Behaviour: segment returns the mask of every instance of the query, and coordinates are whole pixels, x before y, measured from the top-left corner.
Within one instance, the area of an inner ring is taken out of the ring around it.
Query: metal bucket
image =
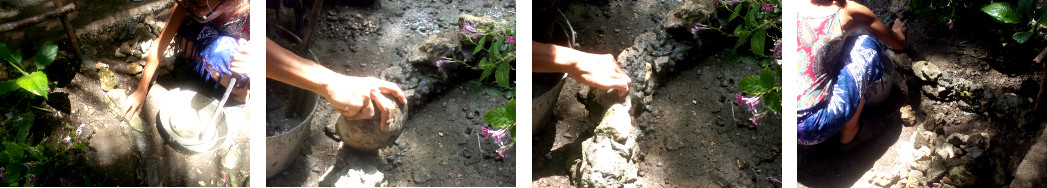
[[[294,162],[298,156],[302,141],[309,135],[309,126],[313,118],[313,114],[316,109],[316,105],[318,101],[318,96],[314,93],[305,91],[300,95],[288,102],[292,104],[302,104],[299,108],[294,110],[302,112],[307,112],[308,114],[304,120],[290,130],[281,134],[267,137],[266,142],[266,177],[270,178],[282,172],[286,167]],[[301,90],[298,87],[293,89]]]
[[[537,97],[533,98],[532,103],[532,131],[537,132],[547,124],[552,115],[552,109],[556,104],[566,79],[565,74],[560,73],[556,74],[545,74],[544,76],[552,78],[551,80],[555,82],[555,86],[551,89],[541,94]],[[541,82],[540,74],[534,74],[536,83]],[[542,92],[540,91],[532,91],[535,92]]]

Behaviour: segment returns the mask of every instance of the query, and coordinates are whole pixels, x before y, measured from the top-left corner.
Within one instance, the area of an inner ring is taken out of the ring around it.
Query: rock
[[[946,141],[953,145],[959,146],[960,145],[965,145],[969,137],[970,136],[958,133],[951,133],[946,139]]]
[[[438,37],[437,35],[431,35],[423,42],[415,46],[411,55],[409,56],[408,61],[413,64],[424,64],[435,67],[436,66],[435,62],[441,58],[450,57],[454,51],[460,47],[458,42],[450,39]]]
[[[663,24],[663,28],[667,30],[674,30],[689,29],[695,25],[707,22],[708,18],[714,12],[705,6],[708,6],[700,3],[700,1],[683,1],[685,2],[676,9],[669,12],[666,20]]]
[[[906,105],[902,107],[901,107],[899,111],[900,112],[902,121],[907,125],[914,125],[916,118],[915,113],[910,105]]]
[[[968,171],[967,167],[961,165],[950,168],[948,175],[949,179],[952,180],[952,184],[959,187],[963,187],[968,186],[975,185],[977,179],[972,172]]]
[[[1014,93],[1005,93],[997,96],[992,104],[991,108],[995,113],[993,114],[999,117],[1004,118],[1017,119],[1017,115],[1023,110],[1021,106],[1024,106],[1025,102],[1021,97]]]
[[[570,162],[570,175],[573,186],[580,187],[634,187],[637,181],[638,168],[637,164],[638,152],[637,138],[641,135],[639,129],[631,124],[631,118],[629,112],[632,97],[628,97],[624,103],[612,105],[604,114],[603,118],[595,129],[593,136],[583,141],[581,145],[581,155],[579,159]]]
[[[667,137],[665,141],[665,146],[667,150],[671,151],[675,151],[679,149],[683,146],[683,144],[680,140],[680,139],[674,136],[669,136],[671,137]]]
[[[376,150],[394,144],[396,140],[405,128],[405,123],[408,116],[408,109],[407,105],[397,103],[397,109],[388,122],[389,124],[386,131],[382,131],[379,126],[380,120],[377,115],[375,118],[362,120],[348,120],[343,116],[339,115],[338,120],[335,126],[340,137],[343,143],[352,148],[369,151]],[[395,101],[390,95],[386,95],[390,100]]]
[[[920,61],[913,63],[912,68],[916,76],[922,80],[926,82],[936,82],[942,72],[940,68],[936,65],[927,61]]]
[[[869,180],[874,184],[881,187],[887,187],[887,186],[892,184],[898,180],[899,176],[898,174],[890,173],[879,173],[881,174],[877,174],[873,179]]]
[[[915,133],[914,132],[913,136],[913,140],[912,140],[914,148],[925,147],[934,147],[933,143],[933,139],[937,137],[934,132],[928,131],[919,131]]]
[[[917,170],[911,170],[905,175],[907,175],[904,183],[906,188],[912,188],[921,187],[920,183],[924,178],[923,174],[921,171]]]
[[[322,186],[349,187],[383,187],[387,185],[387,183],[384,179],[384,173],[378,171],[376,167],[372,165],[367,165],[366,167],[360,168],[352,168],[348,167],[322,176],[324,178],[318,183]]]
[[[913,152],[913,158],[918,161],[923,160],[929,160],[934,155],[933,150],[926,146],[922,146],[922,147]]]
[[[98,73],[99,81],[101,85],[101,89],[104,91],[108,91],[114,89],[117,85],[118,81],[118,77],[116,77],[107,64],[98,64],[98,70],[97,68]]]
[[[413,174],[413,180],[417,183],[423,183],[431,179],[431,175],[426,171],[425,170],[422,170],[418,171],[414,171]]]

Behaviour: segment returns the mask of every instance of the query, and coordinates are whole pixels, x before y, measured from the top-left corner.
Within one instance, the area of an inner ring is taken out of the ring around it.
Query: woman
[[[228,87],[231,78],[238,78],[230,98],[243,103],[246,98],[248,88],[245,64],[249,54],[246,47],[241,48],[250,38],[249,26],[250,16],[249,0],[176,0],[176,5],[159,38],[149,52],[140,82],[136,90],[128,99],[128,104],[123,108],[124,118],[129,119],[140,112],[162,55],[170,43],[172,39],[176,39],[176,51],[189,57],[195,63],[196,71],[207,79],[217,80],[222,86]]]
[[[879,39],[895,50],[904,49],[906,27],[902,22],[896,19],[892,28],[888,29],[886,25],[878,20],[870,9],[853,1],[847,0],[813,0],[792,7],[800,8],[797,17],[798,27],[797,31],[799,83],[797,102],[798,143],[804,145],[812,145],[820,143],[840,133],[840,142],[846,144],[851,142],[859,131],[858,121],[867,98],[871,96],[885,93],[870,93],[870,87],[890,81],[884,81],[888,75],[883,71],[890,71],[894,64],[887,58],[882,57],[882,49],[875,39]]]

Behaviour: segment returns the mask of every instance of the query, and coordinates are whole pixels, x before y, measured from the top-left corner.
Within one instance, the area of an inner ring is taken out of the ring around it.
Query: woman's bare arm
[[[901,50],[905,48],[905,34],[906,28],[904,24],[900,19],[896,19],[892,28],[888,29],[886,25],[879,21],[878,19],[872,11],[866,7],[858,3],[852,1],[848,1],[845,10],[851,19],[850,22],[845,25],[845,27],[859,27],[866,30],[895,50]]]

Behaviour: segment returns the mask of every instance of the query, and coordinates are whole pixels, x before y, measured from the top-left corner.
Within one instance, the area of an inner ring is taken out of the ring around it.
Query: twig
[[[565,34],[569,37],[569,44],[570,48],[574,48],[576,44],[575,40],[576,38],[576,34],[577,34],[570,23],[568,19],[563,12],[558,9],[557,8],[557,12],[563,17],[563,22],[568,26],[568,30],[564,30]],[[569,29],[570,33],[568,34],[567,32]]]
[[[63,15],[72,11],[76,8],[76,4],[69,4],[39,15],[20,20],[13,22],[6,23],[0,24],[0,32],[4,32],[28,26],[46,21],[50,18],[57,17]]]
[[[478,142],[477,143],[479,152],[482,156],[483,152],[481,144],[481,140],[478,134],[476,136]]]

